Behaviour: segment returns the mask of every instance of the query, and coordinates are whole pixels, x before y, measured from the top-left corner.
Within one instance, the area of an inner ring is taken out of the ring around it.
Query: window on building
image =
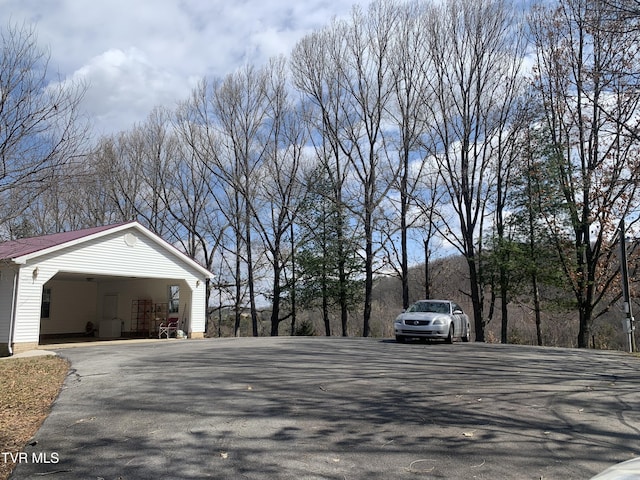
[[[179,311],[180,297],[179,299],[180,289],[178,285],[170,285],[168,288],[168,295],[169,299],[168,312],[171,313],[178,313]]]
[[[41,311],[41,318],[50,318],[51,291],[51,288],[43,288],[42,296]]]

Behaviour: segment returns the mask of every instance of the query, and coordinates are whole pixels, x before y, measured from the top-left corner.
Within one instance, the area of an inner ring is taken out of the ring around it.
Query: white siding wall
[[[191,296],[192,294],[191,301],[192,310],[189,312],[191,321],[188,331],[190,333],[202,333],[205,331],[206,317],[206,289],[205,282],[200,279],[199,283],[194,279],[190,279]]]
[[[188,275],[198,275],[176,257],[154,242],[143,235],[137,235],[137,243],[133,247],[128,245],[124,239],[127,230],[82,243],[72,248],[67,248],[38,258],[38,264],[50,266],[57,271],[122,276],[131,276],[153,278],[184,278],[186,269]]]
[[[13,295],[13,288],[14,276],[17,269],[13,269],[7,266],[8,267],[0,267],[0,344],[4,343],[8,343]]]
[[[37,274],[34,274],[35,266],[23,266],[20,270],[19,275],[17,293],[16,317],[14,331],[14,340],[16,343],[27,342],[38,342],[39,337],[40,319],[40,314],[43,284],[56,273],[50,269],[45,273],[45,269],[38,266]]]
[[[130,319],[131,299],[146,296],[146,289],[150,289],[149,298],[155,295],[167,285],[183,279],[186,283],[181,283],[180,300],[182,309],[186,301],[191,303],[187,315],[190,320],[189,332],[203,332],[205,324],[205,309],[204,280],[201,273],[150,239],[133,229],[128,229],[85,242],[35,258],[21,267],[18,285],[18,300],[14,338],[14,342],[37,342],[39,337],[40,321],[40,311],[43,285],[58,272],[80,273],[90,275],[112,275],[118,277],[142,277],[165,280],[132,281],[132,293],[128,299],[125,295],[119,296],[118,308],[123,320]],[[106,293],[115,293],[106,288],[97,291],[96,314],[100,318],[102,311],[101,300]],[[132,247],[130,242],[125,242],[126,233],[135,235],[137,240]],[[166,300],[166,290],[160,295]],[[197,288],[196,281],[202,282]],[[37,267],[37,274],[32,273]]]

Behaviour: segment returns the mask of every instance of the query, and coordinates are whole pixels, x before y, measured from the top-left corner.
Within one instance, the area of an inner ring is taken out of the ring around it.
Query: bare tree
[[[292,53],[291,64],[294,85],[308,99],[307,124],[310,131],[309,137],[314,146],[318,163],[325,173],[318,176],[329,186],[321,192],[330,205],[322,204],[331,213],[330,236],[335,236],[334,248],[330,249],[336,263],[337,287],[336,285],[342,335],[348,336],[349,309],[351,304],[350,293],[351,274],[349,268],[352,243],[349,230],[348,209],[348,198],[346,198],[346,185],[350,171],[348,159],[353,146],[345,145],[342,141],[346,123],[345,116],[349,113],[344,107],[345,90],[339,66],[345,53],[346,44],[344,40],[348,26],[343,22],[333,21],[327,28],[310,34],[297,43]],[[329,300],[326,288],[321,293],[327,335],[329,334],[328,311]],[[313,191],[314,185],[310,185],[308,190]]]
[[[188,153],[201,166],[195,170],[200,171],[212,204],[209,208],[220,214],[212,225],[218,224],[221,228],[215,237],[215,245],[219,252],[215,260],[219,265],[217,282],[212,288],[217,288],[221,310],[223,296],[232,302],[235,318],[234,335],[238,337],[246,298],[245,291],[247,284],[243,271],[244,252],[246,247],[244,236],[245,227],[244,216],[246,211],[239,185],[240,181],[239,162],[236,158],[233,139],[226,134],[219,118],[218,98],[222,80],[210,83],[203,79],[193,90],[189,99],[181,104],[176,113],[175,125],[179,136]],[[229,109],[233,111],[231,98]]]
[[[139,192],[142,205],[138,212],[138,219],[152,231],[160,236],[165,236],[168,230],[169,216],[167,192],[165,180],[178,153],[178,143],[171,124],[171,112],[161,107],[155,107],[151,112],[144,123],[134,128],[132,141],[140,143],[140,164],[142,177],[144,184],[143,190]]]
[[[271,267],[272,287],[269,294],[271,298],[271,336],[277,336],[280,322],[292,315],[292,310],[286,315],[282,315],[282,296],[286,286],[284,279],[285,269],[293,270],[292,259],[293,249],[288,248],[292,240],[288,238],[304,198],[304,186],[301,179],[302,155],[306,134],[303,124],[300,120],[301,113],[294,105],[289,96],[285,70],[286,64],[283,58],[271,60],[268,66],[265,93],[269,129],[265,131],[262,141],[266,148],[263,160],[258,169],[256,194],[252,202],[253,217],[267,252],[267,257]]]
[[[23,225],[31,225],[31,235],[54,233],[81,229],[115,222],[117,219],[111,216],[111,207],[106,186],[102,184],[102,178],[97,175],[90,161],[90,154],[84,163],[71,163],[57,169],[50,178],[50,185],[45,189],[39,192],[33,192],[34,198],[22,213],[20,217]]]
[[[398,23],[395,31],[390,59],[393,100],[388,109],[389,116],[397,127],[397,140],[389,139],[388,148],[397,150],[399,171],[395,168],[390,170],[389,174],[395,177],[391,181],[399,195],[399,225],[397,229],[391,226],[382,230],[391,238],[399,228],[400,240],[399,251],[395,241],[390,240],[386,245],[389,260],[395,263],[392,258],[399,260],[400,267],[397,273],[401,279],[403,308],[408,308],[410,300],[409,295],[409,234],[412,227],[419,225],[427,234],[426,238],[431,238],[433,231],[429,217],[426,224],[420,222],[426,218],[419,213],[420,195],[418,191],[424,184],[423,177],[428,164],[428,152],[424,147],[424,133],[430,128],[431,118],[426,105],[432,101],[428,83],[429,72],[425,72],[424,66],[428,64],[425,22],[429,19],[431,7],[421,2],[412,2],[398,7]],[[395,215],[389,215],[389,220],[394,219]],[[435,180],[428,173],[429,180]],[[432,201],[437,196],[430,196]]]
[[[513,53],[512,11],[500,0],[487,2],[479,0],[449,0],[439,8],[430,25],[429,48],[431,53],[432,87],[435,98],[431,105],[436,119],[434,124],[433,145],[435,156],[439,163],[450,206],[455,212],[457,225],[450,224],[445,227],[450,240],[466,258],[469,268],[470,288],[469,295],[473,304],[476,340],[484,341],[485,326],[483,276],[481,257],[483,252],[483,234],[487,203],[494,192],[493,185],[497,152],[493,143],[494,136],[507,127],[501,114],[507,102],[512,102],[503,86],[511,83],[515,71],[513,63],[521,61]]]
[[[53,82],[49,77],[49,54],[39,47],[35,30],[29,26],[10,26],[0,32],[1,47],[0,58],[0,196],[3,207],[0,213],[0,221],[5,222],[19,215],[23,208],[35,201],[38,194],[52,185],[50,179],[62,166],[83,156],[87,134],[87,127],[80,117],[79,105],[85,91],[85,85],[71,82]]]
[[[379,2],[371,5],[366,12],[354,7],[350,22],[335,25],[343,34],[341,56],[331,59],[336,62],[337,81],[341,88],[340,119],[342,123],[339,136],[334,138],[337,147],[349,163],[356,182],[350,183],[351,197],[357,206],[353,211],[354,215],[361,217],[365,241],[365,286],[362,336],[370,335],[371,301],[376,254],[374,244],[374,234],[376,227],[376,216],[378,208],[391,186],[383,182],[390,177],[381,175],[381,171],[392,166],[384,149],[383,126],[385,111],[391,97],[389,60],[391,52],[392,34],[396,24],[397,10],[391,3]]]
[[[220,185],[219,178],[212,174],[205,160],[210,145],[206,136],[207,130],[203,129],[198,114],[198,106],[187,101],[179,105],[171,120],[172,128],[177,144],[172,156],[165,165],[162,184],[163,198],[168,214],[166,236],[181,246],[182,250],[213,273],[216,259],[223,265],[220,254],[228,223],[221,210],[217,197]],[[207,283],[206,298],[208,306],[212,285]]]
[[[297,87],[309,95],[320,110],[322,131],[331,157],[336,164],[331,170],[342,176],[334,184],[339,190],[340,204],[347,206],[349,202],[344,201],[343,194],[348,191],[353,206],[351,213],[358,218],[364,230],[365,286],[362,336],[369,336],[374,270],[376,266],[376,250],[374,239],[380,206],[391,186],[390,180],[394,174],[386,174],[390,168],[397,171],[385,148],[383,127],[392,96],[390,60],[393,34],[397,25],[398,9],[390,2],[375,2],[365,11],[355,7],[349,20],[335,21],[321,34],[313,34],[298,45],[292,56]],[[349,171],[351,177],[342,173]],[[323,150],[321,158],[326,158]]]
[[[226,220],[226,226],[232,231],[235,246],[229,249],[226,241],[219,243],[224,252],[233,256],[235,293],[236,334],[238,336],[243,307],[244,287],[248,288],[248,300],[250,308],[253,336],[259,335],[256,301],[256,280],[255,276],[257,261],[254,257],[254,223],[257,173],[264,158],[266,147],[261,141],[261,134],[265,127],[267,111],[265,71],[247,66],[208,87],[204,81],[193,92],[191,104],[193,118],[192,129],[188,134],[194,152],[216,180],[212,196]],[[242,277],[246,272],[246,282]]]
[[[112,216],[119,221],[137,220],[158,235],[163,236],[169,231],[169,212],[167,205],[165,186],[166,176],[177,150],[177,141],[170,122],[170,113],[166,110],[158,107],[151,112],[145,122],[136,125],[127,131],[101,138],[88,160],[92,166],[96,181],[102,186],[101,195],[107,195]]]
[[[531,25],[537,53],[535,84],[544,107],[544,122],[549,134],[548,142],[552,149],[551,160],[556,181],[560,186],[564,202],[563,207],[547,216],[549,232],[553,233],[566,277],[570,284],[577,303],[579,314],[578,347],[589,347],[593,319],[608,309],[604,300],[616,277],[610,266],[617,253],[611,241],[620,220],[638,208],[638,176],[640,172],[637,137],[628,133],[638,131],[638,109],[640,98],[637,80],[639,41],[624,12],[617,16],[604,1],[564,0],[554,9],[539,7],[532,15]]]
[[[428,159],[429,166],[424,171],[415,194],[414,201],[419,213],[416,226],[420,234],[420,238],[422,242],[424,259],[424,298],[431,298],[432,277],[430,264],[435,252],[441,245],[442,239],[438,245],[436,237],[452,219],[445,217],[447,213],[443,207],[446,196],[446,190],[443,185],[443,181],[433,158]]]
[[[148,177],[147,172],[152,172],[158,168],[149,162],[154,162],[153,155],[149,152],[144,125],[137,125],[129,131],[125,131],[108,137],[103,137],[91,157],[97,175],[102,178],[107,189],[112,207],[116,214],[118,221],[139,220],[153,230],[157,229],[155,212],[159,212],[158,203],[161,198],[162,193],[158,188],[154,176]]]
[[[511,45],[506,48],[506,54],[511,56],[512,60],[504,59],[503,81],[499,87],[503,100],[496,105],[493,114],[498,127],[491,140],[494,148],[494,192],[489,203],[490,207],[493,211],[493,224],[494,238],[491,255],[497,265],[497,289],[492,286],[492,301],[495,297],[496,293],[500,295],[501,329],[501,343],[508,343],[508,306],[510,301],[512,277],[511,264],[512,237],[505,218],[510,191],[517,173],[517,162],[521,154],[520,139],[528,124],[524,77],[521,73],[521,63],[526,48],[524,36],[520,30],[511,36]]]
[[[257,171],[263,160],[265,146],[260,143],[260,135],[266,116],[266,72],[250,67],[246,67],[227,77],[213,90],[213,104],[215,109],[222,146],[217,167],[222,167],[221,171],[226,171],[226,178],[230,183],[230,187],[237,193],[236,202],[239,208],[240,228],[238,239],[242,238],[245,247],[247,278],[253,335],[259,336],[256,303],[255,261],[253,257],[252,223]]]
[[[606,10],[611,17],[610,18],[624,21],[624,30],[627,32],[637,30],[639,26],[640,16],[640,0],[601,0],[599,3],[601,7],[605,7]],[[615,31],[619,29],[621,25],[617,24]]]

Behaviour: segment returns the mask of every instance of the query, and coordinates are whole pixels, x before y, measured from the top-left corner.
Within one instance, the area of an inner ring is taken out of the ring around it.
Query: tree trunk
[[[578,345],[579,348],[589,348],[590,342],[591,331],[590,327],[591,319],[591,309],[589,305],[582,304],[579,309],[579,322]]]
[[[246,199],[247,207],[245,213],[247,217],[245,220],[245,230],[247,254],[247,270],[248,278],[247,276],[249,291],[250,310],[252,325],[252,332],[254,337],[258,337],[258,328],[257,311],[255,299],[255,288],[254,271],[252,257],[251,225],[250,220],[251,209],[248,205],[249,199]]]
[[[239,239],[238,237],[237,247],[237,252],[235,256],[235,304],[234,306],[235,314],[234,337],[240,337],[241,313],[241,296],[242,292],[241,287],[241,261],[239,253],[240,243]]]
[[[534,307],[536,330],[537,338],[537,342],[538,346],[543,346],[543,340],[541,328],[541,310],[539,294],[538,282],[537,275],[534,273],[532,276],[532,285],[534,301]]]
[[[431,298],[430,289],[430,258],[429,243],[429,239],[424,240],[424,244],[425,270],[425,278],[424,276],[425,284],[425,299]]]
[[[271,336],[278,336],[279,332],[280,314],[281,292],[280,279],[281,271],[278,260],[274,259],[275,266],[273,272],[273,276],[274,276],[272,285],[273,297],[271,317]]]
[[[325,329],[325,333],[326,337],[331,336],[331,331],[330,320],[328,300],[326,291],[326,287],[323,287],[322,307],[323,319]]]
[[[325,260],[322,264],[322,288],[322,313],[325,330],[325,335],[330,337],[331,333],[330,320],[329,303],[328,280],[329,282],[327,271],[327,264]],[[326,243],[327,242],[323,242],[324,255],[325,259],[327,258]],[[326,231],[326,224],[323,230],[323,236]],[[325,221],[327,217],[323,217],[323,221]]]
[[[508,278],[508,274],[505,269],[503,265],[501,265],[500,270],[500,279],[501,301],[501,343],[505,344],[508,343]]]
[[[338,246],[338,269],[339,285],[338,284],[339,295],[338,293],[341,316],[342,337],[348,336],[348,305],[347,282],[346,262],[345,257],[345,249],[344,220],[342,211],[339,211],[339,216],[337,228]],[[337,199],[338,205],[342,205],[342,201],[341,190],[336,197]]]
[[[475,261],[475,258],[472,256],[467,259],[467,261],[469,268],[472,304],[474,315],[475,339],[479,342],[485,342],[485,337],[483,315],[483,304],[482,297],[479,291],[480,280]]]
[[[293,221],[290,226],[290,235],[291,261],[292,267],[291,265],[292,275],[290,292],[291,298],[291,335],[292,337],[295,333],[297,314],[297,306],[296,283],[296,255],[295,246],[294,225]]]
[[[407,148],[405,148],[403,171],[401,181],[400,191],[401,199],[401,267],[402,295],[403,309],[407,309],[409,305],[408,253],[407,238],[407,215],[409,199],[407,193],[407,182],[408,171],[410,167],[409,158],[409,153]]]
[[[373,244],[371,220],[371,213],[366,214],[365,234],[366,238],[365,253],[365,288],[364,311],[363,337],[368,337],[370,334],[370,321],[372,305],[373,279]]]

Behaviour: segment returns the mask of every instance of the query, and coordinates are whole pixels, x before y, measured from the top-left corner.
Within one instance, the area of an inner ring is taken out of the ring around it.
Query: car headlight
[[[438,318],[433,321],[432,325],[443,325],[445,324],[445,320],[440,318]]]
[[[403,317],[398,317],[396,318],[394,323],[397,324],[402,324],[403,319],[401,318]]]

